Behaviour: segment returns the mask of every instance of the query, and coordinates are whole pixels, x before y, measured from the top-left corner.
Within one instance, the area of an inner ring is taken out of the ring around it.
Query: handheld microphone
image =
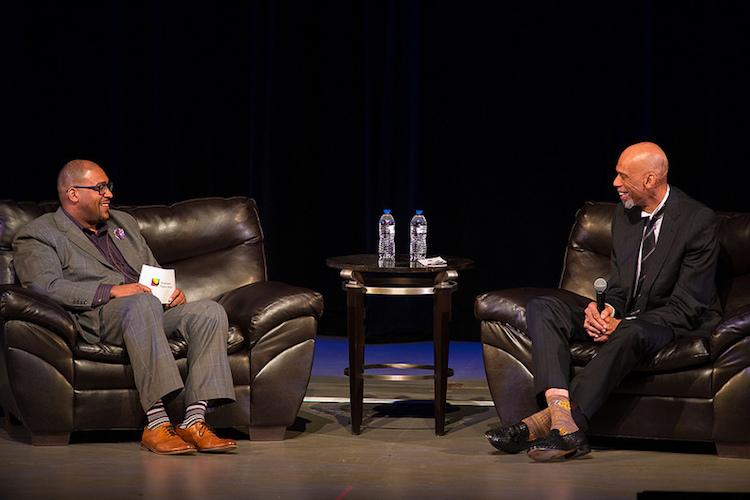
[[[603,311],[605,307],[605,293],[607,286],[607,282],[604,278],[600,277],[595,280],[593,284],[596,294],[596,301],[599,312]]]

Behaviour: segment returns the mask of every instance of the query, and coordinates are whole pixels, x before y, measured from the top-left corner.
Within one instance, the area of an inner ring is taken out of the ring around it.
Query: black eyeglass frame
[[[114,182],[110,181],[111,182],[96,184],[98,185],[88,186],[75,185],[68,189],[76,188],[79,189],[89,189],[94,190],[98,192],[100,196],[105,194],[105,190],[113,191]]]

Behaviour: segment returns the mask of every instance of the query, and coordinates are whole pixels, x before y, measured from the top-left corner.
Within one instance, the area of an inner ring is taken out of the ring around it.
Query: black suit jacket
[[[640,206],[627,211],[621,204],[616,208],[612,225],[612,240],[613,248],[606,300],[616,309],[616,317],[621,318],[630,310],[640,308],[639,319],[672,328],[676,335],[689,335],[708,336],[721,318],[721,308],[716,291],[715,278],[719,248],[716,236],[716,217],[714,212],[671,185],[670,194],[667,200],[655,252],[650,258],[650,267],[654,270],[644,281],[640,298],[637,304],[632,303],[639,252],[644,226]]]

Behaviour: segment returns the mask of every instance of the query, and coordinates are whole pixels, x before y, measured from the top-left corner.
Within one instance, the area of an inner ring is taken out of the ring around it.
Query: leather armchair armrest
[[[67,311],[58,304],[47,297],[16,285],[0,285],[0,321],[5,322],[14,320],[29,322],[43,327],[59,336],[72,350],[75,345],[77,336],[77,329],[73,320]]]
[[[526,304],[533,298],[543,296],[555,296],[573,305],[586,306],[590,300],[572,292],[562,289],[540,288],[517,288],[513,289],[498,290],[480,295],[475,299],[475,317],[481,321],[497,321],[506,323],[521,331],[526,331],[527,327],[526,320]]]
[[[226,310],[230,324],[235,324],[249,335],[250,346],[254,345],[264,334],[280,324],[291,319],[304,316],[312,316],[318,319],[323,314],[323,299],[322,295],[309,289],[288,285],[284,283],[271,281],[265,281],[247,285],[229,292],[222,296],[219,302]]]
[[[710,351],[712,359],[716,359],[718,355],[730,346],[750,334],[750,304],[741,307],[731,316],[723,320],[715,329],[710,338]]]

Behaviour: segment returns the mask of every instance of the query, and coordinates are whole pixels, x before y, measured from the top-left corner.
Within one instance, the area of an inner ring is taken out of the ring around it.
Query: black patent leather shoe
[[[533,443],[529,448],[527,453],[529,457],[538,462],[544,462],[565,460],[582,456],[591,452],[590,447],[587,439],[585,433],[581,430],[561,436],[557,429],[552,429],[546,437]]]
[[[497,449],[504,452],[514,454],[528,449],[531,443],[529,439],[529,431],[527,426],[523,421],[509,426],[501,426],[486,432],[485,435],[491,445]]]

